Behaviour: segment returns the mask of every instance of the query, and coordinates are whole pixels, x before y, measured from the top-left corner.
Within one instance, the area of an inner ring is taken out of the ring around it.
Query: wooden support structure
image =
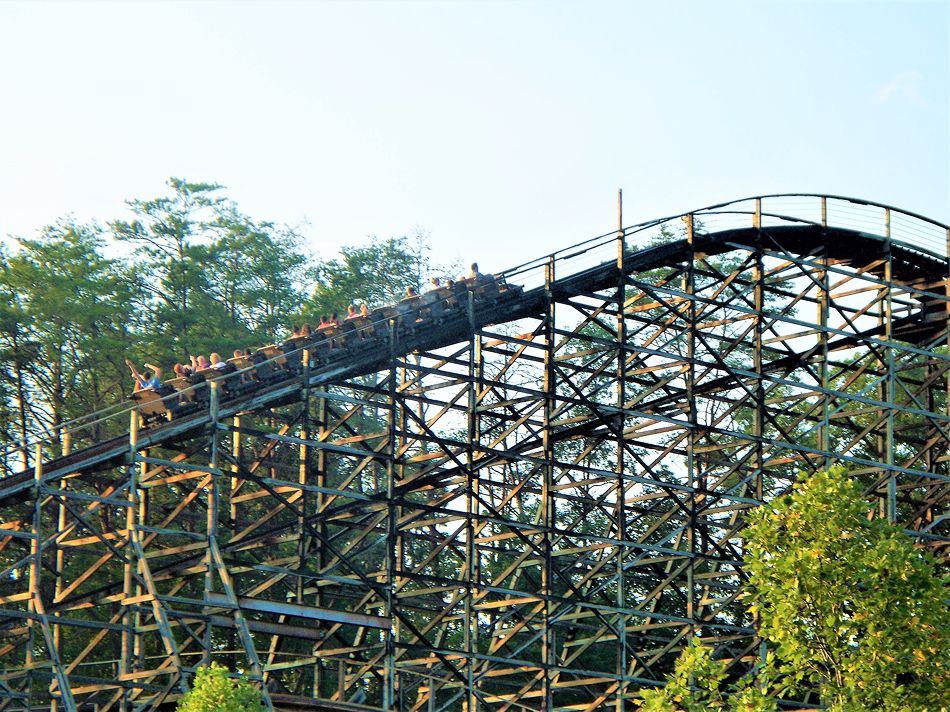
[[[716,644],[736,667],[752,664],[759,650],[752,618],[741,602],[744,512],[785,491],[798,475],[838,462],[850,468],[884,517],[901,522],[940,555],[950,542],[950,355],[950,264],[944,247],[930,249],[902,240],[898,227],[919,217],[864,204],[881,229],[850,230],[835,223],[839,200],[818,195],[800,217],[768,197],[626,228],[529,265],[499,281],[476,284],[437,308],[431,298],[375,327],[371,349],[351,334],[325,352],[276,353],[268,379],[229,392],[224,378],[210,384],[203,405],[180,418],[107,422],[99,441],[71,431],[61,445],[37,444],[29,469],[0,479],[0,712],[37,709],[145,712],[173,709],[198,666],[214,661],[245,668],[272,710],[310,709],[498,712],[630,709],[638,689],[661,682],[678,652],[693,635]],[[950,228],[923,221],[940,239],[950,242]]]

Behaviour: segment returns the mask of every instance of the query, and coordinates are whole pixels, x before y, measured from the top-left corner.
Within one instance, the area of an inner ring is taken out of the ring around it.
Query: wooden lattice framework
[[[694,634],[709,640],[741,666],[759,654],[750,617],[740,602],[743,513],[785,489],[800,472],[844,462],[880,504],[880,515],[903,523],[940,554],[950,540],[948,517],[948,228],[883,206],[822,197],[785,196],[745,201],[629,228],[510,271],[507,281],[526,285],[516,302],[460,305],[456,321],[403,334],[393,325],[385,346],[325,368],[313,368],[305,351],[300,375],[228,401],[213,387],[207,411],[154,429],[142,429],[135,410],[90,428],[78,427],[10,456],[25,471],[0,479],[0,710],[170,710],[198,666],[216,660],[261,682],[273,709],[368,710],[630,710],[637,688],[661,681],[678,649]]]

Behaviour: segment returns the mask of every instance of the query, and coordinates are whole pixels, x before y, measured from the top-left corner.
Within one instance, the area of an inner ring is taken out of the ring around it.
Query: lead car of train
[[[396,304],[375,308],[368,316],[345,319],[339,326],[318,330],[309,336],[293,338],[279,345],[267,345],[241,356],[229,359],[224,369],[204,369],[187,378],[167,379],[159,388],[136,391],[131,396],[145,426],[157,427],[163,423],[195,412],[208,406],[212,382],[219,391],[219,399],[235,398],[261,387],[301,375],[307,354],[309,369],[316,369],[344,362],[361,354],[378,352],[385,347],[387,353],[394,340],[401,340],[424,331],[440,329],[451,323],[465,320],[470,308],[485,309],[509,300],[516,300],[523,291],[523,287],[507,284],[504,278],[490,275],[480,275],[423,294],[405,298]]]

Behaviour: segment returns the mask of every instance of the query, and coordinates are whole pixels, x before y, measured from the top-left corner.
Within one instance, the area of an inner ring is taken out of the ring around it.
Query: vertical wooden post
[[[826,231],[823,243],[823,252],[820,262],[822,266],[818,276],[819,287],[817,308],[818,342],[821,354],[819,369],[820,386],[823,390],[821,397],[821,422],[818,433],[818,449],[824,451],[823,463],[826,468],[832,464],[830,419],[831,403],[828,362],[829,356],[829,337],[831,296],[830,277],[828,267],[830,263],[830,247]],[[823,225],[826,221],[826,199],[822,198]]]
[[[213,473],[209,475],[210,482],[206,512],[206,533],[207,549],[205,553],[204,595],[205,601],[209,600],[214,590],[214,580],[215,564],[212,553],[212,548],[217,536],[217,526],[219,511],[218,488],[218,476]],[[208,382],[209,390],[209,410],[210,444],[209,463],[212,468],[217,468],[217,451],[219,433],[218,424],[219,402],[219,381],[212,380]],[[206,625],[204,631],[201,661],[202,665],[211,665],[211,650],[213,643],[213,627],[209,621]]]
[[[138,433],[140,425],[140,415],[135,409],[130,412],[129,439],[129,475],[130,481],[127,494],[127,503],[125,523],[126,529],[126,542],[132,541],[136,524],[137,508],[137,469],[139,465],[136,461],[138,445]],[[133,637],[135,626],[134,616],[129,606],[122,602],[122,629],[120,641],[119,677],[128,676],[134,669],[135,649]],[[126,544],[126,559],[123,565],[123,591],[129,596],[133,588],[135,553],[132,546]],[[124,689],[122,695],[120,710],[126,712],[132,707],[128,689]]]
[[[307,526],[307,517],[312,511],[312,496],[305,487],[308,483],[310,466],[310,448],[308,443],[312,435],[310,420],[310,351],[305,347],[302,351],[302,375],[303,381],[302,404],[302,415],[300,425],[300,436],[301,442],[299,446],[297,480],[301,487],[300,501],[301,505],[300,509],[301,513],[298,519],[298,538],[297,547],[298,567],[301,573],[297,576],[296,581],[295,597],[298,603],[304,603],[304,578],[302,573],[306,566],[306,562],[310,546],[310,537]]]
[[[626,487],[624,475],[626,467],[625,446],[624,442],[627,368],[626,331],[626,245],[623,221],[623,191],[618,189],[617,234],[616,337],[616,402],[617,406],[615,442],[616,491],[614,513],[617,541],[615,557],[615,568],[617,580],[615,606],[620,610],[624,609],[626,600],[625,571],[627,534],[625,501]],[[615,672],[618,677],[615,707],[616,712],[624,712],[624,702],[628,694],[628,684],[625,678],[627,671],[627,635],[626,630],[627,616],[619,611],[616,617],[616,649]]]
[[[540,491],[542,512],[541,522],[543,535],[542,542],[543,561],[541,568],[541,592],[544,600],[542,641],[543,691],[542,712],[553,712],[555,679],[551,669],[555,662],[555,646],[552,617],[554,607],[551,599],[554,595],[553,584],[552,530],[555,525],[554,487],[555,471],[555,459],[553,429],[556,405],[556,370],[555,366],[556,330],[555,259],[553,255],[548,260],[545,277],[546,311],[543,394],[544,399],[542,433],[543,464],[541,468],[542,478]]]
[[[469,323],[469,349],[468,356],[466,477],[465,504],[466,508],[465,543],[465,564],[467,589],[464,601],[464,614],[466,619],[464,647],[466,655],[465,670],[466,679],[465,712],[478,712],[479,708],[475,675],[475,657],[478,652],[478,615],[473,602],[479,591],[478,582],[480,572],[478,561],[478,548],[475,541],[479,531],[475,521],[478,515],[477,499],[479,490],[475,446],[480,437],[480,421],[478,413],[479,387],[481,372],[481,337],[476,328],[473,293],[469,291],[469,298],[467,307]],[[434,678],[429,683],[429,708],[435,707],[435,699],[439,689]]]
[[[697,517],[698,501],[697,490],[705,485],[696,456],[696,441],[698,437],[699,425],[695,392],[697,324],[695,269],[696,252],[695,248],[694,215],[690,214],[685,217],[688,244],[687,267],[684,277],[684,291],[688,296],[686,329],[687,333],[687,352],[685,382],[685,388],[688,407],[687,440],[687,465],[689,490],[688,505],[687,542],[689,561],[687,568],[686,617],[690,620],[689,627],[691,632],[695,631],[696,604],[695,587],[695,570],[697,547],[698,521]]]
[[[392,622],[392,628],[386,633],[384,657],[383,709],[396,711],[398,699],[398,684],[395,667],[396,643],[400,634],[400,624],[393,611],[398,602],[395,591],[398,584],[396,572],[401,564],[400,539],[397,526],[398,510],[395,501],[396,460],[399,449],[396,433],[397,429],[402,430],[397,414],[398,371],[397,360],[397,323],[390,319],[390,347],[388,395],[387,437],[386,482],[387,522],[386,600],[384,606],[385,614]],[[341,700],[345,699],[346,674],[341,676],[339,694]]]
[[[886,370],[886,388],[885,393],[887,408],[885,439],[886,464],[891,468],[894,464],[895,438],[895,414],[894,405],[897,396],[895,350],[893,342],[893,288],[892,284],[893,272],[893,260],[891,240],[891,208],[885,208],[885,230],[886,244],[884,317],[885,323],[884,335],[886,356],[885,366]],[[887,483],[887,517],[889,522],[893,524],[897,522],[897,477],[894,470],[889,468]]]
[[[764,448],[766,397],[763,377],[764,373],[762,355],[764,343],[763,334],[765,330],[763,322],[763,313],[765,297],[765,283],[762,236],[761,231],[761,217],[762,207],[761,198],[757,198],[753,223],[755,234],[755,262],[753,270],[753,295],[755,315],[753,342],[753,367],[755,374],[755,393],[752,429],[754,438],[754,498],[761,502],[764,497],[763,483],[765,459]],[[759,656],[761,665],[766,663],[767,647],[764,640],[759,641]],[[754,626],[758,626],[758,615],[753,615]]]
[[[63,579],[65,560],[65,550],[57,543],[55,547],[55,570],[53,604],[56,604],[63,590]],[[67,514],[65,504],[61,498],[57,507],[57,532],[62,532],[66,529]],[[71,452],[71,435],[68,430],[64,430],[61,437],[61,451],[63,457],[67,457]],[[52,627],[53,646],[59,651],[61,645],[61,626],[55,622]],[[51,696],[51,712],[58,712],[59,699]],[[67,478],[61,478],[59,487],[64,494],[68,488],[68,482]],[[53,682],[51,679],[51,693]]]
[[[238,518],[237,505],[235,498],[241,488],[241,481],[238,475],[242,464],[242,436],[241,429],[242,423],[240,415],[235,415],[232,420],[232,430],[231,453],[233,461],[231,468],[229,504],[229,526],[232,536],[238,532]]]
[[[25,654],[25,663],[28,670],[28,687],[31,700],[36,676],[37,663],[34,653],[37,644],[36,631],[38,627],[36,619],[39,613],[38,599],[41,594],[42,548],[43,533],[42,522],[42,498],[43,454],[42,443],[37,442],[35,446],[34,476],[32,489],[34,501],[32,529],[31,552],[29,568],[29,594],[28,611],[30,616],[27,622],[28,634],[28,642]]]
[[[763,443],[765,415],[765,389],[763,381],[763,365],[762,358],[764,325],[763,324],[763,312],[765,297],[765,286],[764,267],[762,255],[761,218],[761,198],[757,198],[753,224],[755,232],[755,264],[753,269],[755,318],[753,352],[753,365],[756,380],[755,389],[755,410],[753,422],[753,434],[756,439],[755,444],[754,483],[756,500],[762,501],[763,495],[764,447]]]
[[[326,510],[328,498],[324,490],[328,487],[327,472],[328,465],[326,451],[323,447],[317,449],[315,468],[315,481],[317,486],[322,489],[316,494],[316,511],[318,515]],[[319,442],[324,443],[329,436],[327,428],[327,399],[319,394],[316,399],[315,410],[316,420],[314,424]],[[315,643],[313,648],[314,656],[317,660],[313,670],[313,697],[320,697],[322,693],[325,663],[322,657],[316,655],[319,643]],[[327,558],[324,546],[316,546],[314,554],[316,571],[320,574],[324,574]],[[318,516],[316,526],[322,541],[326,541],[329,535],[325,517]],[[323,604],[323,586],[316,586],[314,605],[320,608]]]

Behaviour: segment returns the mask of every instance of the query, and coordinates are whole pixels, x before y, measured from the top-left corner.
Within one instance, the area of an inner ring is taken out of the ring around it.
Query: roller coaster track
[[[287,357],[302,366],[279,380],[213,390],[206,408],[145,427],[132,407],[87,432],[113,432],[113,437],[72,434],[36,444],[20,457],[22,470],[0,480],[0,710],[171,710],[197,666],[212,660],[245,668],[272,709],[377,710],[591,710],[628,704],[642,685],[658,684],[683,641],[700,633],[741,666],[756,648],[749,615],[737,599],[743,575],[738,535],[744,511],[784,490],[800,472],[843,461],[887,516],[942,554],[950,540],[948,296],[948,227],[889,207],[826,196],[766,196],[633,226],[507,271],[504,278],[525,288],[483,302],[474,298],[434,322],[396,324],[374,342],[356,341],[330,362],[315,362],[309,349]]]

